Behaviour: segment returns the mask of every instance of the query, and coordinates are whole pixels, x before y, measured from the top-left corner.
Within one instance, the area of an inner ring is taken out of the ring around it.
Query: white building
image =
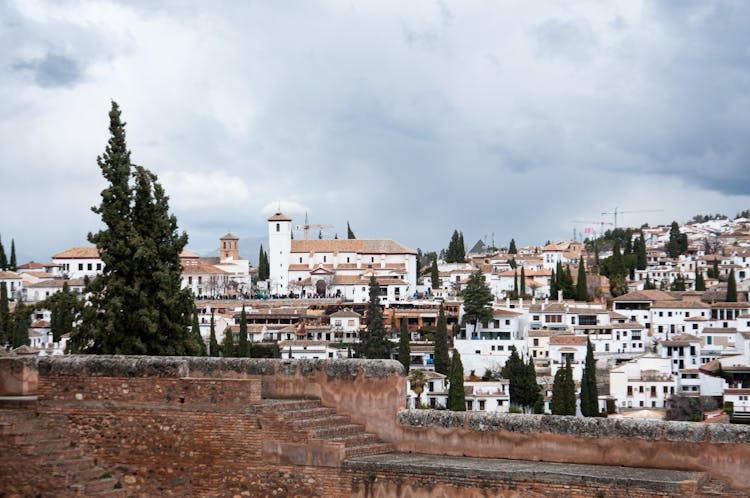
[[[85,276],[94,277],[103,271],[104,264],[100,257],[98,248],[91,246],[89,247],[74,247],[58,253],[52,256],[52,260],[54,264],[59,265],[61,272],[66,278],[73,279],[84,278]]]
[[[369,297],[368,285],[370,276],[374,276],[385,291],[384,300],[393,301],[405,300],[415,293],[417,288],[417,272],[416,251],[389,239],[330,239],[292,240],[292,219],[279,211],[268,219],[269,249],[269,269],[270,291],[272,295],[283,296],[291,294],[308,296],[339,297],[357,302],[365,302]]]

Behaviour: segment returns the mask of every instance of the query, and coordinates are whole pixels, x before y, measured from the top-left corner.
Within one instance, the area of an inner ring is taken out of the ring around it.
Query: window
[[[480,411],[484,411],[485,409],[485,400],[479,400],[479,409]]]
[[[93,267],[92,263],[88,263],[87,266],[87,270],[90,271],[94,268]]]
[[[302,261],[302,257],[299,257],[299,262],[301,265]]]
[[[633,394],[633,387],[630,385],[628,385],[627,388],[627,396],[632,396]]]
[[[597,324],[596,315],[583,315],[579,316],[579,325],[595,325]]]
[[[192,276],[188,276],[188,285],[192,285]]]
[[[326,263],[327,261],[327,256],[324,255],[323,258],[323,262]]]
[[[83,265],[81,262],[78,266],[79,271],[83,271]]]
[[[644,386],[642,385],[640,386],[639,387],[639,392],[642,393],[644,392]]]
[[[539,346],[539,340],[538,338],[534,338],[533,341],[533,346]]]
[[[280,224],[278,223],[276,223],[276,232],[280,232]]]
[[[102,265],[101,263],[97,263],[96,266],[96,270],[99,271],[101,270]]]

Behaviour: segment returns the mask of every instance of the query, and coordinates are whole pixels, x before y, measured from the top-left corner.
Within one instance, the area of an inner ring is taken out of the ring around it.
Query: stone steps
[[[37,490],[32,495],[48,497],[67,496],[125,496],[126,490],[114,488],[120,482],[99,465],[94,458],[86,456],[82,448],[78,447],[70,437],[66,428],[67,417],[57,415],[41,415],[28,407],[29,400],[20,400],[21,408],[12,408],[15,404],[5,399],[0,412],[0,429],[2,433],[0,440],[0,451],[6,454],[20,454],[40,472]],[[22,494],[28,494],[29,490],[25,490]]]
[[[366,432],[364,425],[352,423],[350,416],[339,415],[334,408],[322,406],[320,400],[302,399],[288,399],[286,400],[265,400],[258,409],[261,413],[272,415],[276,420],[289,424],[294,430],[303,432],[309,437],[337,443],[343,443],[345,458],[373,455],[395,451],[393,446],[380,440],[377,435]]]

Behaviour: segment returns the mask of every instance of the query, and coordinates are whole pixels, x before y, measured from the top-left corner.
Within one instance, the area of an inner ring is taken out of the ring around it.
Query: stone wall
[[[397,448],[403,451],[558,462],[704,471],[714,478],[725,480],[738,489],[750,490],[750,473],[746,472],[750,459],[750,426],[663,421],[644,419],[589,418],[566,416],[509,414],[423,410],[401,410],[398,419],[402,429]]]

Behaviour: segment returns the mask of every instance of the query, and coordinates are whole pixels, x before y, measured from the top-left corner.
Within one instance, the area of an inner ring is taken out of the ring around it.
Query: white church
[[[294,240],[292,233],[292,218],[280,212],[277,212],[268,219],[269,292],[274,296],[321,297],[332,297],[354,302],[365,302],[369,300],[369,283],[371,276],[375,277],[381,289],[381,300],[391,302],[409,299],[416,291],[417,271],[416,251],[390,239],[314,239]]]

